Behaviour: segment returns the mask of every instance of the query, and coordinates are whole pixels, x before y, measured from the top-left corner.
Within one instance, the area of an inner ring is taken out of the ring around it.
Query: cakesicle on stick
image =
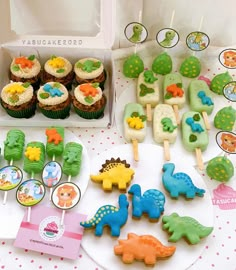
[[[191,110],[194,111],[201,113],[203,117],[206,127],[206,129],[210,130],[210,125],[208,117],[212,112],[214,107],[214,103],[213,101],[211,92],[206,82],[202,80],[194,80],[190,82],[188,92],[189,93],[190,107]]]
[[[143,106],[144,107],[146,107],[146,111],[147,119],[148,121],[152,121],[152,113],[151,108],[155,107],[158,104],[159,100],[159,93],[158,78],[154,76],[154,72],[150,70],[146,70],[140,74],[138,78],[137,87],[137,102]]]
[[[178,124],[180,124],[180,120],[179,111],[184,105],[186,100],[185,95],[183,88],[181,75],[177,73],[172,73],[165,75],[164,80],[163,90],[164,92],[164,103],[173,106],[177,123]]]
[[[207,147],[209,142],[208,133],[206,129],[205,124],[202,117],[200,113],[192,111],[191,111],[184,113],[182,119],[182,136],[183,144],[186,150],[191,152],[195,151],[196,153],[198,169],[203,170],[204,166],[202,159],[201,152],[206,150]]]
[[[170,161],[170,157],[169,144],[175,142],[177,135],[177,124],[175,114],[173,109],[171,105],[165,104],[160,104],[155,107],[154,111],[153,120],[153,134],[154,140],[158,143],[163,143],[164,149],[164,156],[166,161]]]
[[[138,143],[143,142],[145,138],[146,134],[146,115],[144,115],[144,111],[142,105],[141,105],[137,103],[129,103],[125,105],[123,122],[124,132],[124,137],[127,142],[132,142],[133,146],[134,156],[134,160],[137,161],[139,160],[138,149]]]

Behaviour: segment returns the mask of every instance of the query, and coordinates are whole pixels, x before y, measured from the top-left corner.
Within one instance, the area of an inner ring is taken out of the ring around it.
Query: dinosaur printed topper
[[[130,42],[135,43],[140,43],[144,42],[147,38],[148,34],[148,32],[144,25],[138,22],[131,22],[133,23],[129,23],[125,28],[124,33],[126,37]]]
[[[236,81],[232,81],[228,83],[224,86],[223,90],[223,94],[225,97],[226,98],[231,101],[234,102],[236,102]]]
[[[15,166],[6,166],[0,169],[0,190],[6,191],[9,190],[16,188],[21,182],[23,177],[22,171],[17,167]]]
[[[61,166],[58,162],[54,161],[49,161],[44,167],[42,174],[42,179],[44,183],[44,185],[50,188],[58,184],[58,183],[61,179],[62,175],[62,170]]]
[[[157,33],[156,38],[157,42],[161,47],[166,48],[171,48],[175,46],[176,46],[179,41],[179,35],[177,31],[171,28],[166,28],[162,29]]]
[[[194,31],[189,34],[186,39],[186,43],[187,47],[193,51],[200,51],[204,50],[208,47],[210,43],[210,39],[207,34],[204,33],[199,31]]]
[[[230,69],[235,69],[236,67],[236,49],[232,48],[228,48],[230,49],[226,49],[222,51],[219,55],[219,61],[225,68]]]
[[[232,132],[228,131],[221,131],[216,134],[216,141],[218,145],[223,151],[228,153],[231,154],[236,154],[236,134]]]

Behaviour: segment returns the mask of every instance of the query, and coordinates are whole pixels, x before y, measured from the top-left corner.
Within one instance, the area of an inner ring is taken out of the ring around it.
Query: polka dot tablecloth
[[[189,269],[192,270],[220,270],[224,269],[231,270],[236,270],[236,206],[229,210],[221,210],[218,204],[214,204],[214,229],[207,242],[202,253]],[[76,261],[72,261],[61,257],[57,257],[42,253],[38,253],[33,251],[15,248],[13,246],[14,240],[10,240],[0,239],[0,269],[10,270],[15,269],[19,269],[66,270],[84,269],[95,270],[102,270],[81,248],[80,253]],[[106,129],[94,128],[69,128],[83,143],[87,149],[90,159],[98,155],[102,152],[111,148],[125,143],[124,139],[116,124],[111,127]],[[135,91],[135,86],[136,80],[124,78],[122,74],[122,64],[123,60],[117,60],[116,63],[115,85],[117,93],[116,99],[118,100],[121,94],[128,89]],[[205,65],[205,69],[203,70],[203,74],[211,79],[216,74],[224,71],[224,67],[218,66],[213,69],[209,66]],[[212,195],[213,191],[220,183],[213,180],[207,179],[203,171],[202,176],[206,183]],[[232,187],[236,195],[235,176],[226,184]],[[145,68],[150,68],[150,62],[147,57],[145,63]],[[233,161],[235,168],[236,162],[235,157]],[[229,101],[225,101],[227,105]],[[126,269],[125,264],[123,269]],[[234,76],[233,71],[231,74]]]

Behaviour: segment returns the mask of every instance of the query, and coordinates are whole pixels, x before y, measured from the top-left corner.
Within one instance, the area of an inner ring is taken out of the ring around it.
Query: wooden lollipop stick
[[[209,119],[207,114],[204,110],[202,113],[202,114],[205,125],[207,130],[210,130],[211,128],[209,121]]]
[[[151,104],[147,104],[146,107],[147,122],[148,121],[152,121],[152,113]]]
[[[204,168],[204,162],[203,164],[201,149],[200,148],[196,148],[195,150],[196,154],[197,163],[199,170],[203,170]]]
[[[134,159],[135,161],[139,161],[138,145],[138,142],[135,138],[134,140],[132,140],[133,149]]]
[[[175,112],[176,121],[179,126],[180,122],[180,119],[178,105],[174,104],[173,106],[174,114]]]
[[[164,140],[163,144],[164,148],[164,157],[166,161],[170,161],[170,156],[169,141],[168,140]]]

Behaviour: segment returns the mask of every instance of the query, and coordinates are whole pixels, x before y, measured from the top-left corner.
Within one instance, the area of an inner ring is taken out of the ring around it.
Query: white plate
[[[25,212],[26,208],[17,203],[16,198],[16,189],[8,191],[7,197],[7,201],[5,205],[3,205],[3,201],[4,191],[0,191],[0,211],[1,215],[0,230],[0,238],[9,239],[14,239],[16,236],[19,227]],[[82,159],[82,164],[80,174],[76,177],[72,177],[72,181],[78,185],[81,190],[82,197],[86,190],[89,178],[90,171],[89,160],[88,154],[86,149],[80,140],[71,132],[65,129],[64,143],[66,143],[71,141],[79,143],[83,146]],[[44,128],[20,128],[25,134],[25,145],[31,141],[42,141],[46,146],[46,137]],[[3,156],[4,142],[6,138],[7,131],[12,128],[1,128],[0,139],[1,155],[0,166],[3,167],[7,165],[7,163]],[[41,203],[53,206],[53,204],[49,201],[50,193],[48,188],[46,188],[46,195]],[[13,163],[21,169],[23,168],[23,157],[21,161]],[[29,179],[29,177],[23,170],[23,180]],[[41,179],[41,175],[39,174],[35,175],[35,179]],[[61,181],[67,180],[67,176],[63,175]],[[46,159],[45,164],[50,160]],[[58,159],[59,163],[62,161]]]
[[[162,151],[162,147],[155,145],[142,143],[139,148],[140,158],[139,162],[134,162],[131,146],[130,144],[121,145],[106,151],[94,158],[91,162],[91,166],[92,174],[97,174],[101,168],[106,159],[117,158],[125,159],[131,166],[135,170],[135,174],[131,184],[137,183],[141,185],[142,193],[148,189],[157,189],[163,192],[166,197],[166,201],[164,214],[168,215],[176,211],[181,216],[190,216],[196,219],[202,224],[206,226],[213,226],[213,207],[211,201],[210,195],[204,182],[201,177],[193,167],[187,166],[188,162],[184,157],[180,160],[173,158],[172,162],[176,164],[175,172],[185,172],[191,177],[194,184],[198,187],[206,190],[205,196],[202,198],[197,197],[191,201],[187,201],[181,197],[177,200],[172,200],[162,186],[162,168],[163,164]],[[113,254],[113,248],[118,242],[116,238],[111,237],[109,233],[105,230],[103,236],[99,237],[94,236],[94,229],[85,231],[82,244],[85,251],[100,265],[106,269],[118,270],[123,269],[144,269],[144,262],[135,262],[129,266],[122,263],[121,257]],[[153,269],[166,270],[172,269],[179,270],[187,269],[199,256],[202,252],[207,242],[207,238],[203,238],[199,244],[195,245],[189,245],[183,239],[175,244],[177,248],[175,254],[166,260],[158,261]],[[104,192],[100,184],[90,182],[87,190],[79,205],[79,211],[88,215],[88,219],[92,218],[98,208],[103,205],[110,204],[118,206],[118,201],[119,191],[114,187],[112,193]],[[165,245],[174,245],[168,242],[168,234],[161,229],[161,220],[156,223],[150,223],[146,217],[142,217],[138,222],[131,219],[131,202],[129,197],[130,206],[129,207],[129,217],[127,222],[121,231],[120,239],[126,239],[129,232],[140,234],[151,234],[159,239]]]
[[[213,124],[214,117],[217,111],[218,111],[225,106],[229,106],[228,102],[225,98],[221,96],[215,95],[214,97],[215,107],[213,113],[209,117],[211,125],[211,129],[209,132],[209,143],[206,151],[202,152],[202,157],[204,162],[218,155],[221,151],[216,142],[215,137],[218,131]],[[115,121],[117,129],[120,135],[124,135],[123,126],[123,117],[124,107],[126,103],[132,102],[136,102],[136,85],[132,85],[122,92],[117,101],[115,112]],[[194,152],[189,152],[184,149],[181,137],[181,129],[179,125],[178,132],[176,141],[174,144],[170,144],[170,149],[171,159],[174,158],[174,154],[178,156],[179,155],[188,157],[188,164],[192,165],[196,165],[196,157]],[[152,122],[147,122],[147,133],[145,138],[144,143],[150,143],[157,144],[153,138],[153,133]],[[187,105],[180,111],[180,115],[189,110],[189,108]],[[164,78],[160,78],[161,81]]]

